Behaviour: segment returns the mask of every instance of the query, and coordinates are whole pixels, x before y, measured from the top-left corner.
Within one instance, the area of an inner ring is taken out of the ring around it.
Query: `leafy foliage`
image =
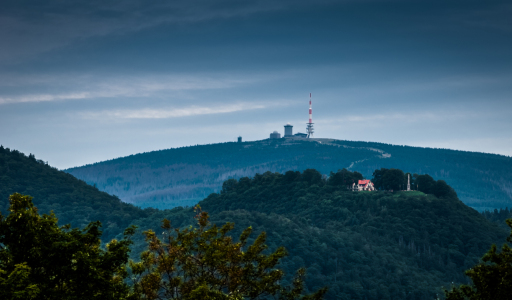
[[[278,281],[284,277],[282,270],[276,268],[280,260],[287,255],[284,248],[280,247],[268,255],[262,253],[268,248],[265,244],[266,234],[262,232],[250,246],[247,242],[252,230],[250,227],[243,231],[238,242],[234,242],[228,234],[234,227],[234,223],[227,223],[220,228],[215,225],[211,226],[208,219],[208,214],[199,210],[196,218],[198,222],[198,228],[172,228],[169,220],[165,219],[163,225],[165,241],[160,240],[154,231],[150,230],[144,233],[150,249],[143,252],[139,263],[131,263],[131,268],[136,278],[134,285],[136,299],[233,299],[262,299],[270,295],[279,296],[279,299],[323,299],[326,290],[322,289],[312,295],[302,296],[303,286],[304,269],[299,270],[291,288],[283,288]]]
[[[106,250],[100,249],[100,238],[101,234],[99,222],[92,222],[84,230],[70,229],[69,225],[61,227],[57,226],[57,219],[54,214],[41,216],[33,205],[31,197],[18,194],[13,194],[10,198],[9,216],[0,215],[0,294],[4,299],[123,299],[128,294],[128,287],[123,281],[126,275],[125,266],[128,260],[129,248],[131,242],[128,238],[133,232],[133,227],[126,231],[124,240],[119,241],[113,240],[106,246]]]
[[[483,257],[481,262],[464,273],[472,280],[472,285],[463,285],[453,288],[449,291],[445,290],[447,300],[505,300],[510,299],[512,292],[512,249],[509,245],[505,244],[501,247],[501,252],[498,253],[496,245],[493,244],[490,249]],[[512,229],[512,219],[508,219],[505,223]],[[512,242],[512,230],[510,235],[507,239],[507,242]]]
[[[25,262],[21,264],[16,264],[11,272],[0,269],[0,297],[3,299],[35,299],[40,292],[38,286],[30,281],[29,277],[31,269]]]

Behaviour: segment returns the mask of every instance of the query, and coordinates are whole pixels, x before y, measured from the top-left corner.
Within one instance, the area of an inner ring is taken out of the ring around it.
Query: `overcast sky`
[[[111,1],[1,1],[0,6],[0,144],[40,158],[61,169],[142,152],[189,145],[235,141],[239,134],[246,140],[266,139],[273,130],[283,133],[283,125],[289,122],[294,125],[294,132],[304,132],[308,116],[309,92],[313,94],[313,119],[317,137],[381,142],[394,144],[457,149],[512,155],[512,4],[508,1],[321,1],[229,0],[159,1],[135,0]]]

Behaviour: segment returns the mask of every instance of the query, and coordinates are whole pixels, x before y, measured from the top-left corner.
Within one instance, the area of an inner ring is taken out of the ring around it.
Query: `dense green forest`
[[[284,245],[290,253],[283,266],[285,270],[304,263],[310,272],[308,286],[314,288],[326,283],[330,285],[329,297],[345,299],[425,299],[433,299],[436,293],[441,294],[441,286],[447,287],[453,282],[464,282],[463,270],[475,264],[491,243],[502,240],[506,233],[487,221],[481,214],[465,205],[455,197],[438,197],[420,192],[346,192],[343,186],[332,185],[313,169],[302,172],[287,172],[283,175],[269,172],[254,177],[226,181],[221,192],[210,196],[199,204],[212,214],[216,221],[232,220],[243,227],[251,225],[259,230],[267,231],[270,245]]]
[[[112,196],[93,187],[67,173],[58,170],[37,159],[31,154],[27,156],[21,152],[0,146],[0,211],[5,212],[9,206],[8,197],[15,192],[33,196],[35,206],[43,213],[49,213],[52,209],[59,218],[60,225],[69,223],[76,227],[84,228],[91,221],[101,221],[103,225],[103,239],[108,240],[119,234],[136,219],[144,218],[149,216],[156,210],[150,209],[142,210],[130,204],[124,203],[117,198]]]
[[[0,299],[46,300],[50,299],[69,300],[152,300],[160,299],[187,300],[239,300],[244,299],[323,300],[327,286],[311,294],[304,294],[305,268],[298,269],[292,284],[286,287],[282,283],[284,272],[278,268],[281,259],[286,256],[286,249],[280,247],[267,254],[265,232],[260,233],[252,244],[247,241],[253,229],[247,227],[236,241],[228,234],[234,226],[232,222],[220,226],[210,223],[208,213],[196,208],[196,227],[178,228],[172,227],[169,220],[162,220],[163,240],[152,230],[145,231],[146,249],[140,256],[140,261],[129,260],[130,247],[136,227],[131,226],[125,230],[121,240],[113,239],[102,248],[100,222],[92,222],[82,229],[59,226],[55,214],[41,214],[34,205],[30,196],[15,193],[9,197],[8,213],[0,215]]]
[[[497,224],[503,228],[508,230],[508,227],[505,221],[512,218],[512,211],[507,208],[503,209],[495,209],[491,211],[487,210],[482,212],[483,215],[489,220]]]
[[[251,177],[258,173],[269,171],[282,173],[291,170],[302,171],[309,168],[315,169],[326,175],[344,168],[362,173],[365,178],[372,178],[374,170],[382,168],[396,168],[412,174],[428,174],[451,185],[464,203],[479,210],[510,207],[512,203],[512,158],[506,156],[473,152],[402,146],[378,143],[346,141],[327,139],[277,139],[251,142],[201,145],[156,151],[128,156],[81,167],[72,168],[65,171],[108,193],[119,196],[122,200],[143,207],[158,207],[191,206],[211,193],[220,191],[223,182],[230,178],[238,179],[245,176]]]
[[[431,299],[453,283],[468,283],[463,271],[474,265],[493,243],[501,244],[507,234],[505,229],[489,221],[481,214],[461,202],[450,186],[447,192],[436,195],[419,191],[405,192],[401,191],[353,192],[347,190],[347,184],[363,175],[343,170],[326,176],[315,170],[309,169],[302,172],[288,171],[283,174],[269,172],[225,181],[219,193],[213,193],[200,202],[201,207],[211,215],[211,221],[217,224],[235,222],[234,237],[251,225],[255,234],[248,240],[253,243],[255,236],[264,230],[267,234],[267,243],[270,251],[284,245],[289,253],[280,266],[287,274],[282,284],[289,284],[294,271],[303,266],[307,268],[306,286],[309,292],[326,285],[330,287],[325,299]],[[161,220],[168,218],[174,227],[185,227],[194,224],[194,212],[189,208],[178,207],[171,210],[141,209],[128,204],[38,160],[32,155],[27,156],[17,151],[1,147],[0,152],[0,211],[6,212],[8,195],[17,192],[33,195],[35,204],[41,212],[55,211],[61,225],[67,223],[83,228],[90,221],[101,220],[104,243],[114,237],[120,238],[124,228],[131,224],[139,226],[140,230],[133,238],[132,254],[135,259],[146,247],[140,231],[148,229],[160,232]],[[435,185],[443,181],[436,178],[430,183]]]

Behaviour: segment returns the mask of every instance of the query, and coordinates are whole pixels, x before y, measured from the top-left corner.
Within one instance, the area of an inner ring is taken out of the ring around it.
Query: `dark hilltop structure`
[[[310,92],[309,109],[309,122],[305,124],[307,124],[306,131],[308,133],[299,133],[293,134],[293,126],[289,123],[287,123],[284,127],[284,134],[283,138],[313,138],[314,129],[312,119],[312,107],[311,94]],[[281,137],[280,132],[279,134],[276,130],[270,134],[270,139],[280,139]]]

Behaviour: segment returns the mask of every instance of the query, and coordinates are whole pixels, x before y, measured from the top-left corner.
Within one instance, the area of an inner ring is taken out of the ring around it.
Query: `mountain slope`
[[[136,219],[145,218],[151,215],[152,210],[142,210],[130,204],[125,203],[114,197],[91,186],[69,174],[47,165],[42,161],[37,159],[32,155],[27,156],[15,150],[11,150],[0,146],[0,212],[5,215],[9,206],[8,197],[15,192],[32,196],[35,205],[41,213],[48,213],[53,210],[58,217],[60,225],[69,224],[75,227],[83,227],[92,221],[101,221],[103,225],[103,238],[106,242],[119,234]]]
[[[502,243],[506,236],[506,231],[487,221],[481,214],[465,205],[455,197],[437,197],[419,192],[348,192],[321,179],[320,174],[314,175],[316,171],[308,170],[307,173],[289,172],[283,175],[269,172],[254,177],[227,181],[219,194],[212,194],[200,203],[201,207],[212,214],[214,222],[234,221],[238,229],[251,226],[257,231],[266,231],[270,247],[285,246],[290,254],[281,267],[288,273],[305,264],[309,273],[307,283],[311,290],[326,285],[330,286],[329,299],[431,299],[442,292],[441,286],[449,287],[452,282],[458,283],[467,281],[462,272],[474,265],[493,243]]]
[[[71,174],[91,184],[95,184],[99,189],[118,196],[124,201],[144,207],[172,207],[182,205],[193,205],[210,193],[219,191],[223,181],[229,178],[238,178],[268,171],[281,172],[314,168],[325,174],[344,168],[360,172],[367,178],[371,178],[373,171],[380,168],[399,168],[407,172],[422,174],[427,173],[439,179],[444,180],[454,188],[463,202],[479,210],[512,206],[512,158],[499,155],[440,149],[400,146],[377,143],[344,141],[329,139],[281,139],[239,143],[227,143],[187,147],[149,152],[65,170]]]

